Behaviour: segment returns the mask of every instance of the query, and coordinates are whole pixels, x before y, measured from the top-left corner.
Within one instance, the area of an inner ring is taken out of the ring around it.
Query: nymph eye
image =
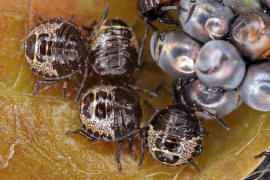
[[[186,105],[191,106],[199,107],[204,109],[215,114],[220,118],[230,113],[234,110],[238,108],[242,103],[242,99],[239,92],[234,90],[225,90],[222,88],[209,87],[205,85],[202,81],[198,80],[196,80],[191,82],[184,87],[183,86],[181,97],[182,95],[182,100]]]
[[[195,70],[194,66],[196,58],[199,52],[201,45],[197,42],[188,36],[188,35],[181,31],[173,31],[168,33],[164,33],[158,36],[154,33],[151,39],[150,48],[151,54],[162,70],[171,76],[175,77],[179,77],[183,79],[187,79],[195,76]]]
[[[230,22],[234,16],[233,12],[229,8],[225,7],[220,3],[215,1],[209,0],[197,0],[196,3],[187,2],[186,0],[180,1],[179,6],[189,10],[187,12],[179,10],[179,19],[184,28],[185,32],[187,33],[195,39],[199,41],[204,42],[208,41],[212,39],[221,39],[225,37],[229,30],[229,26]]]
[[[253,11],[257,11],[261,10],[262,12],[261,4],[260,6],[260,1],[258,0],[223,0],[224,5],[231,8],[235,13],[240,14],[241,14]]]
[[[232,29],[230,34],[232,41],[237,48],[242,52],[243,56],[245,56],[253,60],[256,59],[264,59],[269,57],[270,55],[270,17],[262,12],[252,12],[244,15],[240,15],[234,22],[232,26]]]
[[[242,81],[244,77],[246,66],[245,62],[237,52],[234,46],[228,42],[220,40],[214,40],[205,44],[201,49],[197,57],[196,61],[195,68],[198,78],[210,87],[221,87],[227,90],[237,88]]]
[[[253,64],[248,67],[246,75],[244,80],[242,84],[239,89],[245,103],[250,107],[257,110],[262,111],[269,111],[270,109],[270,63],[268,62],[260,62],[262,63]]]

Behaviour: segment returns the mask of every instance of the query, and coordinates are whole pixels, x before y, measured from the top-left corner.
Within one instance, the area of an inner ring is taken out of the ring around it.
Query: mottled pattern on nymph
[[[38,75],[45,79],[54,80],[60,79],[71,76],[78,71],[79,67],[83,65],[84,61],[87,56],[87,50],[81,33],[74,24],[70,23],[59,18],[54,18],[43,21],[32,28],[29,33],[28,37],[25,43],[25,55],[26,61],[31,70],[37,75]]]
[[[104,22],[99,29],[93,32],[91,39],[90,44],[89,43],[91,49],[90,58],[91,67],[93,68],[94,76],[97,80],[100,78],[103,82],[105,81],[111,84],[123,84],[123,82],[130,83],[135,76],[135,72],[139,69],[138,58],[138,54],[139,48],[138,41],[132,29],[126,23],[119,19],[109,19]]]
[[[153,158],[157,160],[163,164],[173,166],[178,166],[188,164],[192,162],[196,157],[198,157],[202,150],[202,138],[204,129],[200,126],[201,122],[197,119],[193,110],[188,109],[184,106],[180,105],[172,105],[157,111],[152,117],[148,125],[148,130],[146,136],[146,143],[148,151]]]
[[[90,89],[84,94],[80,107],[80,119],[83,130],[93,137],[100,138],[104,140],[116,140],[139,128],[139,126],[142,114],[140,104],[138,100],[136,95],[130,89],[120,86],[108,86],[103,85],[99,86],[96,86]]]

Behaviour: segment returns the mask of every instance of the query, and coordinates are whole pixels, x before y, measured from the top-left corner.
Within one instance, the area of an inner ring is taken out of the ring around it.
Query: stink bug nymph
[[[86,27],[89,32],[88,41],[89,45],[89,74],[85,73],[84,77],[77,95],[75,99],[75,103],[79,98],[80,94],[84,87],[84,83],[89,76],[96,83],[108,84],[116,86],[127,86],[134,90],[143,92],[147,93],[151,96],[159,96],[154,92],[137,87],[133,86],[136,80],[136,73],[141,67],[142,62],[141,61],[139,49],[139,43],[134,31],[131,27],[126,24],[123,20],[116,18],[106,19],[109,11],[109,6],[107,6],[103,13],[100,23],[96,24],[94,21],[90,26]]]
[[[104,83],[109,82],[109,84],[118,84],[129,83],[134,82],[135,74],[140,67],[141,62],[138,61],[138,56],[139,46],[138,41],[134,32],[132,28],[128,26],[125,22],[120,19],[115,18],[113,19],[104,20],[99,28],[92,32],[89,45],[91,49],[89,54],[90,64],[93,70],[93,78],[98,82],[102,81]]]
[[[139,58],[139,43],[137,38],[132,28],[120,19],[116,18],[106,20],[109,10],[109,6],[107,6],[103,13],[100,23],[93,23],[89,26],[87,28],[89,32],[88,40],[89,54],[89,67],[91,67],[89,74],[85,75],[77,96],[75,102],[78,100],[80,93],[84,87],[84,83],[87,77],[91,77],[96,83],[99,83],[115,85],[127,85],[135,83],[136,76],[136,72],[140,69],[141,65],[141,58]]]
[[[39,84],[53,84],[57,83],[61,80],[63,80],[63,96],[65,96],[65,91],[67,84],[67,80],[70,80],[75,73],[86,66],[85,63],[88,58],[87,55],[88,55],[87,44],[82,35],[80,28],[78,28],[72,23],[64,20],[60,18],[56,18],[44,20],[39,16],[37,15],[38,20],[39,19],[40,23],[36,25],[31,29],[25,42],[24,48],[26,61],[29,68],[33,71],[35,75],[39,76],[43,80],[37,80],[35,89],[33,95],[37,94],[39,88]]]
[[[143,147],[145,147],[153,159],[158,161],[165,165],[172,166],[182,166],[187,164],[191,164],[199,172],[199,168],[192,162],[199,156],[202,150],[202,140],[205,133],[204,129],[201,125],[201,120],[198,119],[195,114],[195,110],[183,105],[178,104],[176,105],[171,105],[156,111],[151,118],[146,127],[142,130],[143,142]],[[143,154],[142,153],[139,163],[139,168],[142,164],[143,158]]]
[[[140,125],[142,114],[141,106],[138,98],[136,93],[131,89],[121,86],[103,85],[99,85],[92,88],[88,89],[81,99],[80,108],[79,112],[80,122],[82,128],[83,129],[65,133],[68,134],[80,134],[85,137],[91,141],[95,141],[99,140],[113,142],[118,142],[119,144],[116,156],[116,160],[118,164],[119,171],[121,171],[120,155],[122,147],[122,140],[128,137],[129,143],[129,148],[135,159],[137,158],[132,148],[133,137],[139,133],[140,129],[139,125]]]

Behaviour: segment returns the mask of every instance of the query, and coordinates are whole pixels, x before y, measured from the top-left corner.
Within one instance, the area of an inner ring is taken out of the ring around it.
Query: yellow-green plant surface
[[[37,12],[43,19],[58,17],[68,19],[70,15],[74,15],[74,23],[87,25],[92,20],[99,20],[106,5],[112,6],[108,17],[119,17],[131,25],[135,19],[139,20],[135,30],[139,37],[143,37],[144,23],[139,19],[136,6],[137,0],[31,0],[0,0],[0,7],[0,179],[123,179],[187,179],[191,180],[200,179],[235,180],[242,179],[248,174],[260,163],[261,159],[255,161],[252,156],[261,152],[270,145],[270,128],[269,113],[254,111],[244,105],[223,119],[232,127],[229,133],[213,120],[205,121],[203,125],[209,134],[203,140],[204,150],[195,162],[200,168],[201,172],[197,173],[191,166],[179,167],[167,167],[153,161],[150,156],[146,154],[142,168],[137,170],[137,163],[128,152],[125,142],[121,159],[123,171],[118,172],[115,156],[118,143],[92,142],[78,135],[66,136],[65,132],[80,128],[78,117],[78,104],[72,104],[76,91],[74,88],[77,77],[69,84],[67,99],[61,99],[61,84],[49,86],[41,86],[37,97],[32,96],[36,79],[27,66],[24,57],[22,46],[29,29],[37,23],[33,15]],[[155,66],[148,65],[138,72],[137,85],[143,88],[154,89],[162,79],[170,83],[171,79]],[[167,105],[172,101],[168,93],[164,92],[164,97],[150,100],[154,106],[159,108]],[[146,46],[144,61],[151,63],[152,59],[149,54],[148,46]],[[144,122],[148,120],[151,114],[150,110],[144,107]],[[140,142],[138,139],[135,144],[136,154],[140,155]]]

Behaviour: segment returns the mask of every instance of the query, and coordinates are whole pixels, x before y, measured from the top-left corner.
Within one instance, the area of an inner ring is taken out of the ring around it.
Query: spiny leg
[[[72,15],[74,14],[71,14],[68,21],[64,20],[60,17],[57,17],[56,19],[61,22],[68,24],[74,27],[76,27],[76,25],[75,24],[71,22],[74,16]]]
[[[174,25],[179,26],[179,22],[175,20],[165,19],[158,19],[159,22],[163,24],[170,24]]]
[[[150,28],[155,32],[158,32],[158,28],[154,25],[151,22],[146,16],[144,19],[145,25],[146,23],[146,28],[144,34],[144,36],[140,45],[139,54],[138,53],[138,58],[137,62],[140,67],[142,64],[142,60],[141,60],[142,58],[143,50],[148,36]]]
[[[159,92],[161,89],[165,89],[166,90],[171,94],[172,94],[172,90],[169,84],[164,81],[160,81],[162,82],[156,87],[154,91],[149,90],[138,87],[131,85],[127,85],[134,90],[136,90],[136,91],[144,93],[149,95],[149,99],[153,97],[159,97],[163,96],[159,94]]]
[[[146,26],[146,27],[142,41],[140,45],[140,47],[138,57],[137,63],[140,67],[142,64],[142,59],[143,51],[145,44],[146,41],[149,33],[149,26]]]
[[[137,158],[137,157],[133,149],[133,138],[131,137],[129,137],[128,141],[129,151],[133,156],[134,160],[138,159]]]
[[[88,67],[86,67],[84,72],[84,76],[82,81],[80,85],[80,87],[74,100],[74,104],[75,103],[77,102],[79,98],[83,88],[86,80],[88,76]]]
[[[118,141],[123,141],[121,140],[126,139],[131,137],[135,138],[133,137],[137,137],[137,135],[140,131],[140,129],[135,129],[137,130],[133,130],[125,135],[121,136],[121,137],[114,140],[115,142]]]
[[[161,9],[159,10],[163,11],[176,10],[178,10],[180,6],[163,6],[159,8]],[[185,8],[185,10],[186,10],[186,9]]]
[[[215,116],[214,115],[214,119],[222,126],[228,131],[230,131],[230,127],[228,126],[226,122],[219,118]]]
[[[118,144],[119,142],[117,151],[116,156],[116,160],[118,164],[118,170],[121,171],[122,171],[121,162],[120,161],[120,157],[122,149],[122,141],[119,141]]]
[[[270,152],[266,151],[263,152],[255,156],[254,155],[254,159],[257,159],[263,157],[261,156],[265,156],[270,155]]]
[[[192,16],[196,6],[196,4],[193,4],[190,9],[189,12],[188,16],[185,22],[183,23],[185,24],[190,20]]]
[[[95,29],[96,30],[92,32],[94,32],[98,31],[104,22],[106,17],[107,17],[110,7],[111,6],[107,6],[103,13],[100,23],[96,25]],[[86,37],[89,39],[93,39],[91,38],[93,37],[95,33],[92,33],[88,36],[90,37]]]
[[[172,94],[172,90],[169,84],[164,81],[160,81],[162,82],[156,87],[154,91],[151,92],[154,92],[156,95],[161,96],[159,93],[160,90],[163,89],[167,90],[170,94]],[[154,113],[156,110],[148,100],[152,98],[152,97],[156,97],[157,96],[152,96],[150,95],[147,99],[143,101],[142,106],[146,106]]]
[[[96,29],[99,29],[105,20],[108,14],[110,7],[111,6],[107,6],[103,13],[100,23],[96,26]]]
[[[67,132],[64,134],[66,135],[79,134],[85,137],[89,140],[92,141],[96,141],[96,139],[90,136],[85,132],[79,129],[78,130]]]
[[[41,24],[43,21],[42,17],[37,13],[35,13],[34,16]]]
[[[199,174],[200,172],[200,170],[198,166],[193,162],[191,162],[190,164]]]
[[[181,6],[164,6],[160,7],[160,10],[163,11],[178,10],[185,12],[189,12],[187,11],[189,10]]]
[[[143,162],[144,154],[145,147],[146,141],[145,143],[144,131],[143,133],[144,129],[142,129],[140,133],[141,137],[141,142],[142,140],[141,147],[141,151],[142,151],[140,156],[138,164],[138,168],[141,168]]]
[[[147,94],[151,97],[160,97],[160,95],[154,91],[149,90],[141,88],[140,87],[134,86],[130,84],[128,84],[128,88],[129,87],[134,90],[140,92]]]
[[[55,84],[59,82],[59,80],[37,80],[35,87],[35,89],[33,93],[33,94],[35,97],[38,92],[40,83],[41,84]]]
[[[224,128],[228,131],[230,131],[230,127],[228,126],[226,122],[225,122],[221,119],[217,117],[217,115],[210,112],[206,110],[205,110],[195,107],[195,109],[199,110],[204,114],[209,116],[213,118]]]

